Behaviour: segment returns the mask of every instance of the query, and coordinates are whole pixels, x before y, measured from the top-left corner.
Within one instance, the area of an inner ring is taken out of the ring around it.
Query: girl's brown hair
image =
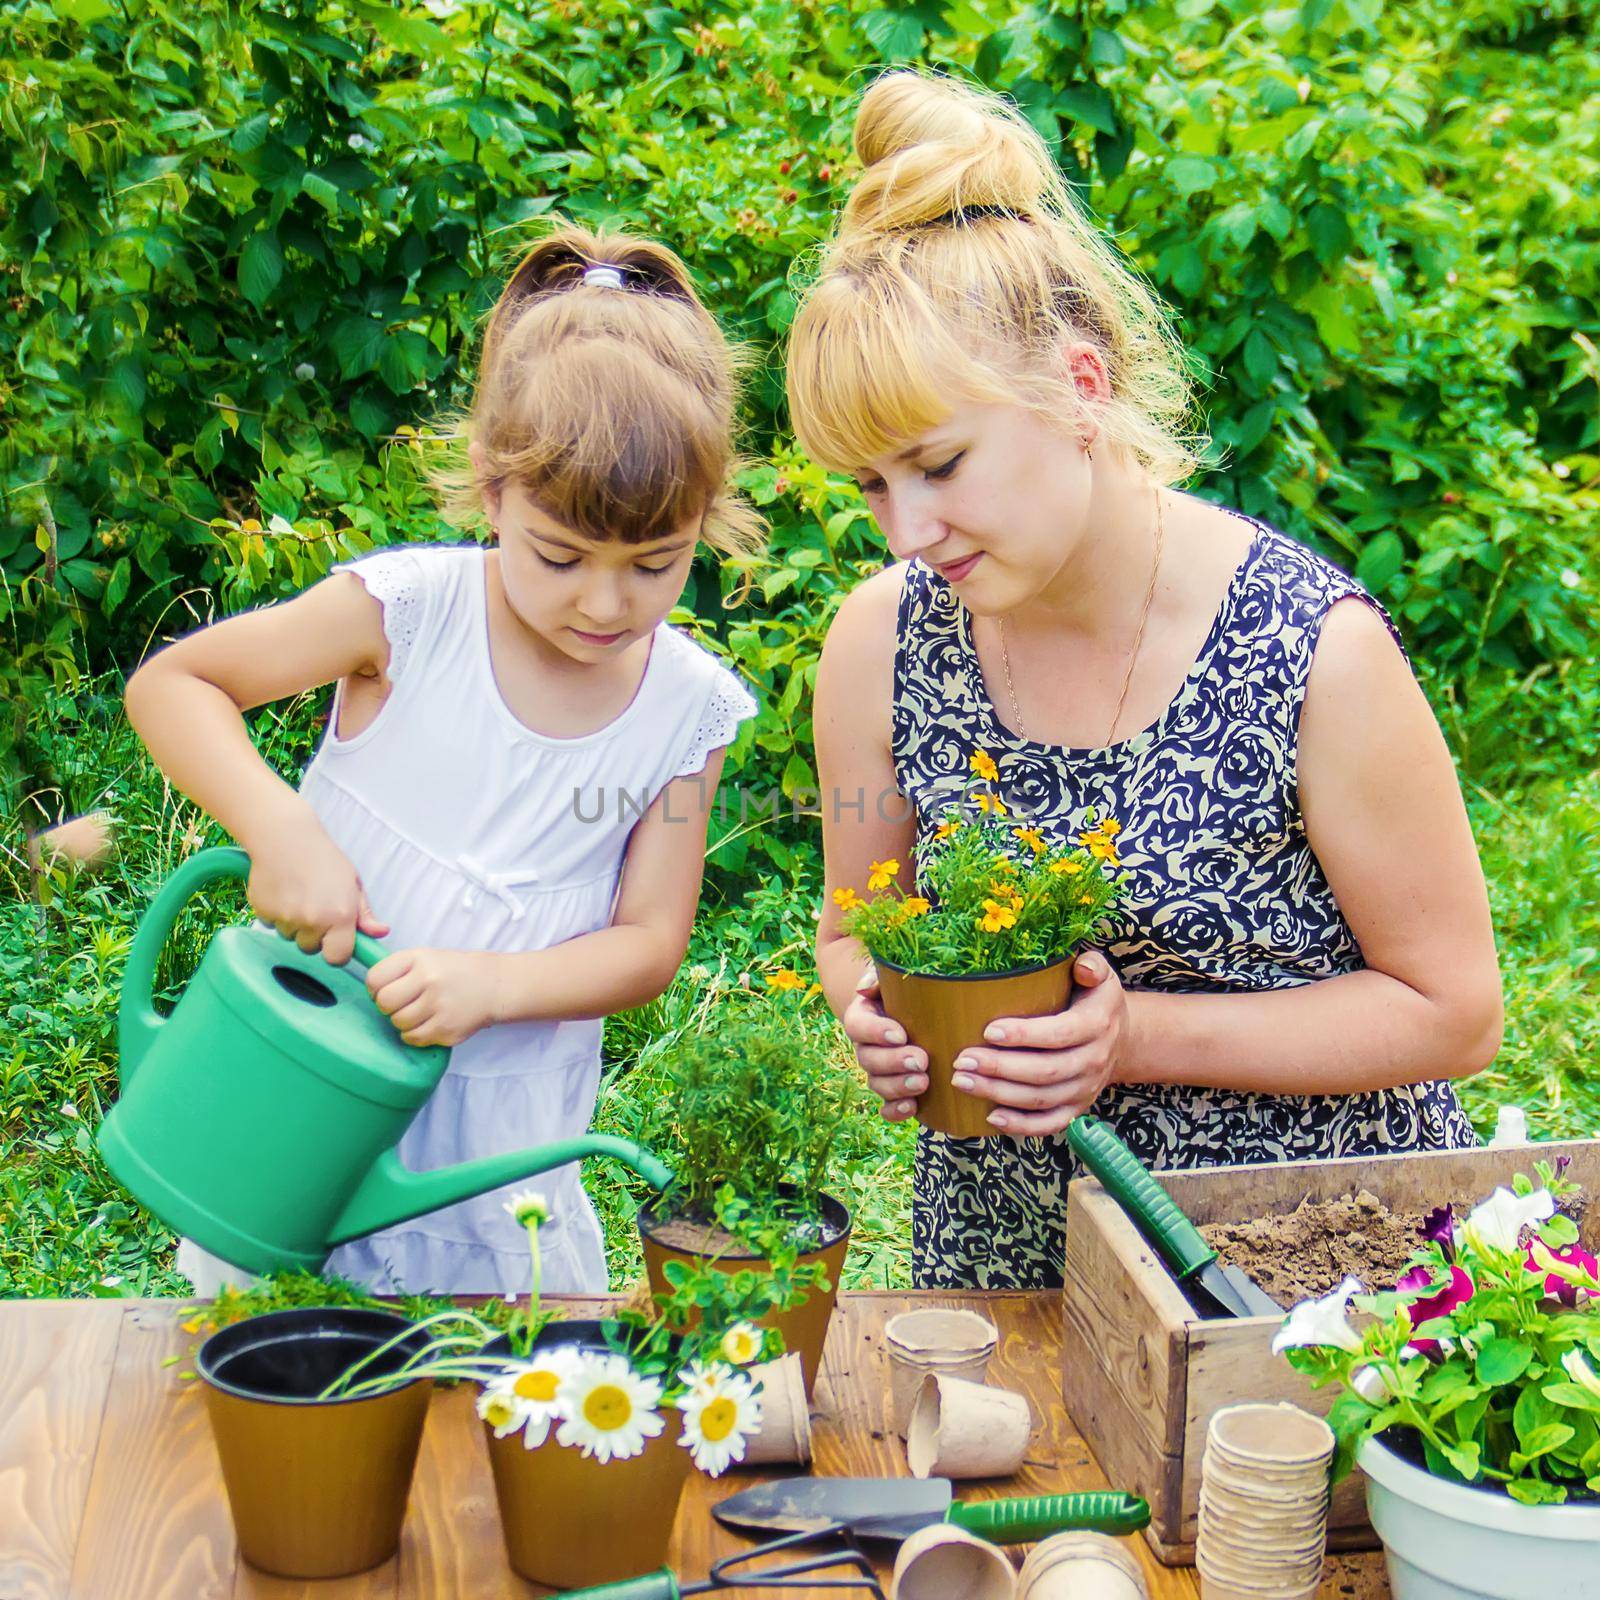
[[[1197,465],[1198,436],[1189,427],[1191,396],[1186,359],[1158,298],[1077,207],[1039,134],[1007,102],[953,79],[900,70],[883,75],[868,88],[857,111],[853,142],[864,169],[797,313],[790,336],[786,381],[799,440],[814,458],[839,470],[860,467],[950,416],[952,395],[982,402],[1019,404],[1120,447],[1161,482],[1181,482]],[[1078,339],[1094,343],[1108,368],[1110,399],[1090,409],[1063,366],[1062,349]]]
[[[733,447],[740,358],[698,298],[682,260],[662,244],[562,224],[524,254],[489,317],[473,400],[453,431],[481,446],[486,458],[482,475],[457,461],[432,472],[447,517],[466,525],[482,517],[484,483],[516,482],[552,519],[590,539],[643,542],[667,536],[700,517],[700,537],[722,552],[751,552],[761,544],[765,523],[730,485],[740,462]],[[623,288],[583,281],[586,268],[604,265],[621,273]]]

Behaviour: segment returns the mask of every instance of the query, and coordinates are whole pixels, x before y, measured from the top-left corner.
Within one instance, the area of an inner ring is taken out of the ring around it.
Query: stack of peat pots
[[[1196,1562],[1201,1578],[1203,1600],[1312,1600],[1320,1586],[1326,1541],[1330,1465],[1336,1440],[1325,1421],[1287,1403],[1239,1405],[1216,1411],[1210,1424],[1202,1466]]]
[[[893,1427],[902,1439],[907,1439],[911,1416],[926,1377],[942,1375],[981,1385],[998,1341],[998,1329],[987,1318],[968,1310],[927,1307],[900,1314],[888,1320],[883,1333],[889,1362]]]

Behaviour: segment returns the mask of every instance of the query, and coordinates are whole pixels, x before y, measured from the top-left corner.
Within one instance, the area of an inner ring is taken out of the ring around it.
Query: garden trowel
[[[899,1542],[926,1526],[945,1522],[1000,1544],[1031,1542],[1068,1529],[1087,1529],[1114,1534],[1132,1533],[1145,1526],[1151,1517],[1147,1502],[1138,1496],[1111,1490],[972,1502],[955,1501],[949,1479],[905,1479],[827,1478],[806,1476],[758,1485],[727,1498],[713,1508],[714,1517],[726,1526],[752,1533],[807,1533],[817,1538],[837,1534]]]
[[[1195,1305],[1201,1313],[1211,1313],[1213,1304],[1224,1317],[1283,1316],[1283,1308],[1238,1267],[1223,1264],[1184,1212],[1104,1121],[1081,1114],[1067,1128],[1069,1147],[1135,1225],[1141,1235],[1161,1257],[1193,1301],[1198,1291],[1209,1303]]]

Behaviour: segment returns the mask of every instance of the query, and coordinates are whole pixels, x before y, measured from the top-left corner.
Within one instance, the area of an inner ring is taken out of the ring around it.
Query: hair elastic
[[[621,290],[626,287],[622,269],[613,265],[598,264],[589,266],[583,271],[582,280],[583,286],[594,286],[607,287]]]

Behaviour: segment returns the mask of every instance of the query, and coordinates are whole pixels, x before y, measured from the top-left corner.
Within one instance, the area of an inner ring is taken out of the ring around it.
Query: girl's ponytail
[[[618,537],[634,543],[660,537],[699,515],[701,538],[725,552],[749,552],[760,546],[764,521],[732,488],[737,387],[741,360],[697,296],[685,265],[673,251],[651,241],[562,225],[528,249],[511,274],[487,320],[473,405],[455,430],[482,445],[490,482],[516,481],[558,521],[591,539]],[[482,482],[459,462],[433,472],[448,517],[468,523],[481,515]]]

